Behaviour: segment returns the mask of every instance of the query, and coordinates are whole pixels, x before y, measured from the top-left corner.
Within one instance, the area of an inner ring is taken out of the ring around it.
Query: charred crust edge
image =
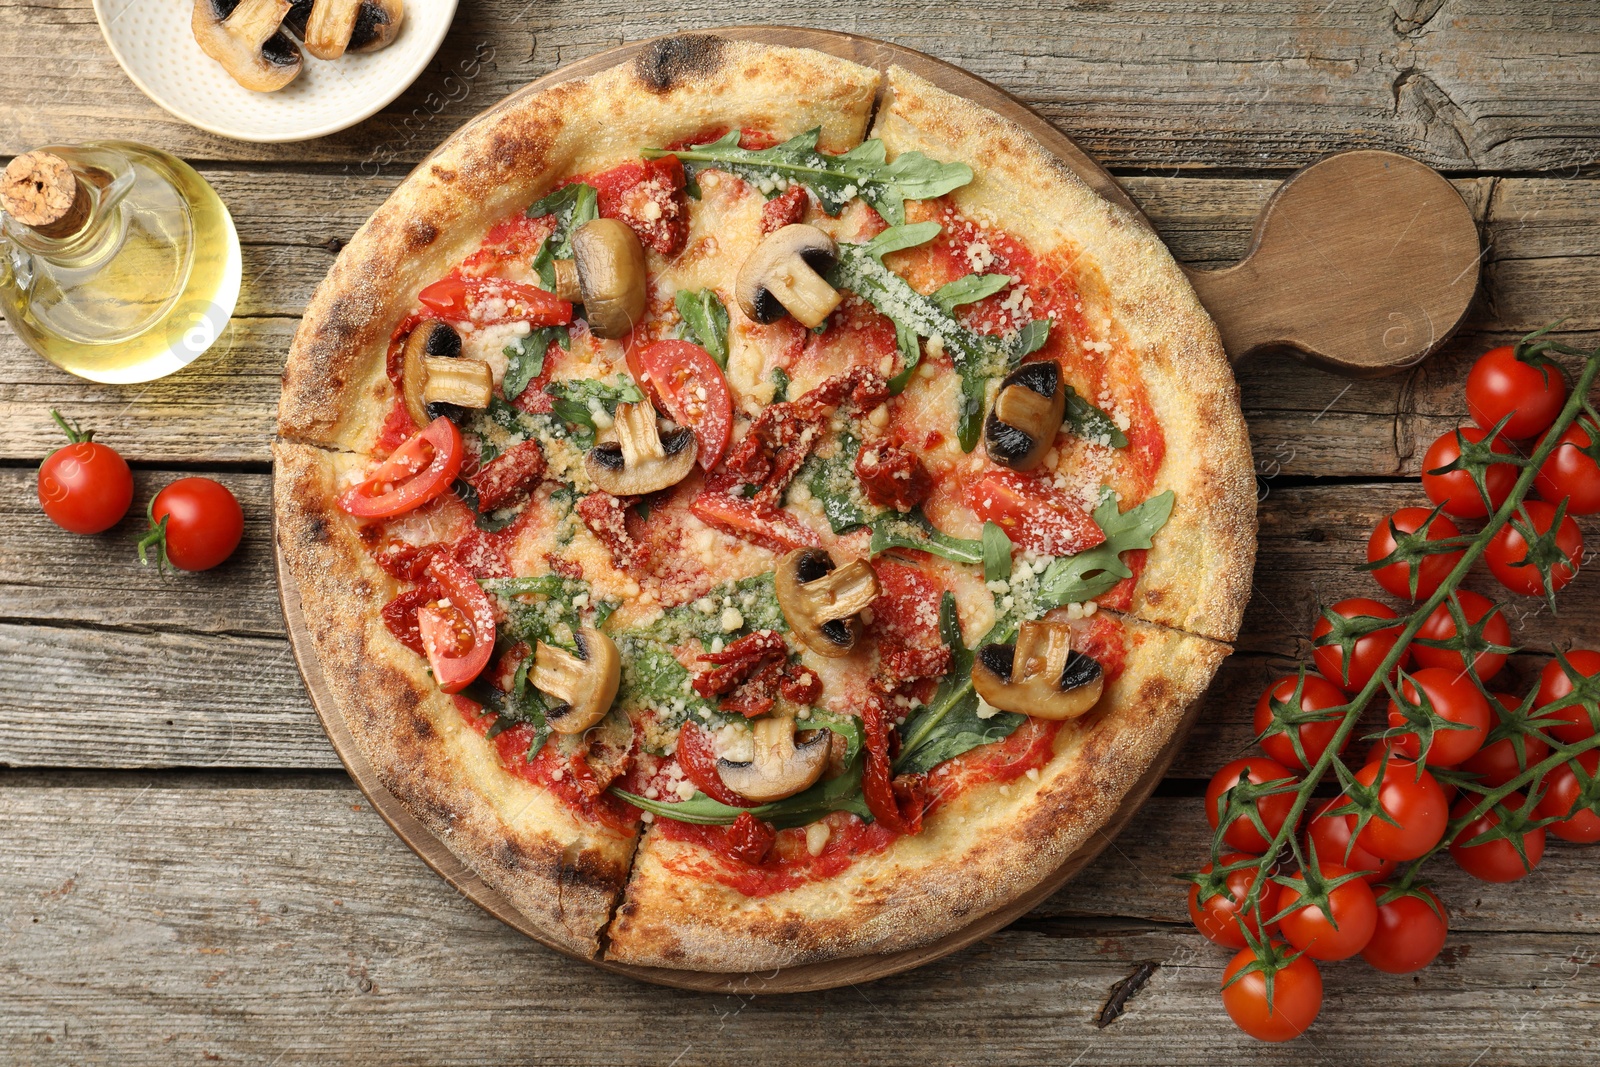
[[[722,64],[725,42],[721,37],[699,34],[664,38],[649,45],[635,60],[635,73],[644,86],[656,93],[667,93],[694,76],[706,76],[717,70]]]

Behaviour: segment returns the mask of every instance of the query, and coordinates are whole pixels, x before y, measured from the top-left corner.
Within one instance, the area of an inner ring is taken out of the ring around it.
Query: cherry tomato
[[[1500,883],[1520,880],[1542,861],[1546,838],[1544,828],[1530,829],[1521,834],[1526,863],[1509,840],[1497,839],[1474,845],[1467,844],[1481,834],[1502,822],[1499,806],[1511,811],[1519,811],[1526,801],[1521,794],[1511,793],[1493,808],[1464,826],[1451,842],[1448,852],[1463,870],[1482,881]],[[1463,818],[1481,801],[1477,796],[1467,796],[1458,801],[1451,813],[1452,818]]]
[[[1447,827],[1449,813],[1446,798],[1436,779],[1422,767],[1404,759],[1391,758],[1385,763],[1370,763],[1356,771],[1354,777],[1363,786],[1378,785],[1378,800],[1381,808],[1395,823],[1390,823],[1375,814],[1356,835],[1357,846],[1380,858],[1404,861],[1421,857],[1441,840]],[[1353,831],[1358,817],[1352,814],[1346,816]]]
[[[1263,883],[1257,913],[1242,916],[1239,903],[1245,899],[1257,869],[1253,866],[1239,869],[1224,876],[1226,890],[1204,900],[1200,900],[1200,885],[1191,884],[1188,896],[1189,915],[1199,932],[1216,944],[1233,949],[1243,948],[1248,943],[1240,926],[1247,927],[1254,936],[1261,936],[1261,917],[1269,919],[1280,910],[1278,904],[1279,886],[1270,880]],[[1224,867],[1257,858],[1245,853],[1225,853],[1221,862]],[[1201,870],[1201,874],[1210,874],[1215,866],[1208,862]]]
[[[70,443],[50,453],[41,464],[37,476],[37,494],[43,512],[59,527],[78,534],[98,534],[119,522],[127,512],[133,498],[133,481],[129,465],[114,449],[92,440],[93,431],[81,431],[52,409],[51,417],[67,434]]]
[[[1444,541],[1460,535],[1460,530],[1446,515],[1438,514],[1429,522],[1430,509],[1418,507],[1401,508],[1378,523],[1369,538],[1367,554],[1368,563],[1375,563],[1391,554],[1396,548],[1396,530],[1402,535],[1412,534],[1426,526],[1425,539],[1430,542]],[[1402,599],[1425,600],[1435,592],[1463,555],[1465,550],[1457,550],[1424,556],[1417,568],[1417,588],[1411,589],[1413,565],[1403,562],[1392,563],[1372,571],[1374,579],[1390,594]]]
[[[1323,997],[1323,985],[1320,972],[1308,956],[1302,955],[1277,970],[1273,978],[1271,1004],[1268,1005],[1266,976],[1259,972],[1250,972],[1236,982],[1233,978],[1258,958],[1253,949],[1247,948],[1236,954],[1223,973],[1222,1001],[1231,1019],[1246,1033],[1259,1040],[1277,1042],[1291,1040],[1308,1030],[1319,1013]]]
[[[1504,785],[1547,757],[1551,747],[1541,734],[1519,734],[1524,758],[1520,759],[1512,737],[1501,737],[1488,741],[1480,751],[1462,763],[1458,768],[1476,775],[1481,783],[1492,788]],[[1509,712],[1518,709],[1518,702],[1510,695],[1497,693],[1494,698]]]
[[[1367,633],[1354,643],[1346,679],[1343,649],[1336,643],[1314,647],[1313,657],[1315,664],[1324,677],[1350,694],[1358,692],[1368,683],[1397,641],[1401,627],[1397,624]],[[1366,598],[1352,598],[1335,603],[1331,610],[1347,619],[1362,616],[1369,616],[1381,619],[1397,619],[1396,612],[1380,602]],[[1321,617],[1313,629],[1313,642],[1333,632],[1333,626],[1326,617]],[[1408,648],[1390,674],[1391,681],[1408,662],[1411,653]]]
[[[1348,869],[1360,871],[1368,884],[1383,881],[1397,866],[1397,861],[1380,859],[1352,843],[1351,822],[1345,815],[1328,815],[1332,809],[1346,804],[1348,798],[1340,796],[1328,801],[1314,814],[1307,828],[1308,840],[1313,843],[1319,858],[1336,862]]]
[[[1564,840],[1579,843],[1593,843],[1600,840],[1600,815],[1591,807],[1581,805],[1582,785],[1570,763],[1562,763],[1546,774],[1541,785],[1543,793],[1533,813],[1539,818],[1556,818],[1560,820],[1547,826],[1549,832]],[[1600,774],[1600,750],[1592,749],[1577,756],[1577,763],[1591,780]]]
[[[201,571],[215,567],[231,556],[243,536],[243,513],[236,499],[228,489],[212,479],[200,477],[187,477],[173,482],[159,492],[150,504],[151,530],[138,545],[141,562],[148,562],[146,552],[153,547],[160,548],[164,562],[186,571]]]
[[[1569,514],[1592,514],[1600,511],[1600,466],[1584,449],[1592,449],[1600,436],[1586,419],[1581,418],[1561,435],[1560,443],[1541,466],[1534,484],[1541,497],[1552,503],[1567,499]]]
[[[1295,872],[1282,887],[1280,910],[1289,909],[1279,922],[1282,933],[1289,943],[1314,959],[1325,961],[1346,959],[1360,952],[1372,936],[1376,922],[1376,904],[1371,886],[1359,877],[1342,883],[1328,891],[1327,910],[1317,903],[1301,903],[1306,892],[1304,872]],[[1331,881],[1353,873],[1337,863],[1319,862],[1318,869],[1320,876]]]
[[[459,431],[449,419],[441,416],[410,438],[374,469],[364,481],[343,491],[337,499],[338,505],[349,514],[366,518],[390,517],[410,511],[448,491],[461,469],[464,455],[463,442]]]
[[[1422,485],[1430,500],[1443,506],[1445,512],[1458,518],[1484,518],[1501,505],[1509,495],[1517,478],[1517,469],[1510,464],[1494,463],[1487,468],[1485,479],[1490,498],[1490,506],[1486,505],[1470,473],[1464,469],[1438,474],[1430,473],[1448,465],[1460,457],[1461,438],[1470,443],[1480,442],[1488,436],[1487,431],[1469,426],[1445,433],[1435,440],[1427,451],[1422,466]],[[1490,445],[1493,452],[1511,455],[1511,448],[1501,436]]]
[[[638,352],[637,365],[676,422],[693,429],[698,442],[699,465],[708,472],[720,461],[727,445],[732,422],[732,401],[723,372],[704,348],[681,340],[663,340],[652,343]]]
[[[1400,687],[1400,696],[1414,705],[1430,704],[1434,713],[1448,722],[1463,725],[1466,729],[1435,728],[1427,752],[1420,757],[1429,766],[1453,767],[1475,754],[1482,746],[1492,722],[1492,712],[1482,694],[1465,673],[1438,668],[1426,668],[1408,676]],[[1420,734],[1414,732],[1391,734],[1388,740],[1394,752],[1411,760],[1419,759]],[[1400,703],[1392,698],[1389,704],[1388,721],[1391,730],[1412,730]]]
[[[1585,708],[1579,703],[1567,707],[1540,713],[1540,717],[1552,721],[1546,732],[1559,741],[1570,744],[1581,741],[1595,733],[1595,728]],[[1575,687],[1559,659],[1553,659],[1542,668],[1535,706],[1542,709],[1570,695]],[[1600,652],[1578,648],[1566,654],[1566,662],[1582,677],[1593,677],[1600,673]]]
[[[1491,644],[1507,647],[1510,643],[1510,627],[1494,601],[1468,590],[1458,590],[1456,594],[1462,614],[1469,627],[1474,627],[1486,616],[1492,616],[1483,628],[1482,637]],[[1425,668],[1438,668],[1460,673],[1465,671],[1465,662],[1461,652],[1430,647],[1416,642],[1412,647],[1412,656],[1418,665]],[[1438,606],[1426,619],[1415,636],[1419,639],[1444,641],[1456,637],[1458,632],[1450,604],[1446,602]],[[1480,680],[1487,681],[1499,673],[1506,661],[1505,653],[1482,651],[1475,656],[1474,666]]]
[[[1270,757],[1286,767],[1302,770],[1309,769],[1296,753],[1294,744],[1289,733],[1276,733],[1265,737],[1261,736],[1273,722],[1272,699],[1286,704],[1292,700],[1299,680],[1297,676],[1287,676],[1274,683],[1258,700],[1254,717],[1254,727],[1262,750]],[[1348,699],[1344,692],[1319,675],[1307,674],[1300,689],[1299,709],[1304,712],[1318,712],[1344,705]],[[1306,760],[1313,764],[1318,760],[1341,725],[1341,718],[1335,718],[1301,723],[1296,729]]]
[[[1448,913],[1437,896],[1426,887],[1417,887],[1405,894],[1377,905],[1376,925],[1372,937],[1360,955],[1375,969],[1391,974],[1404,974],[1420,970],[1437,958],[1445,943],[1448,930]],[[1381,898],[1388,886],[1379,886],[1376,894]]]
[[[979,521],[993,521],[1003,528],[1015,546],[1054,556],[1074,554],[1102,543],[1106,537],[1087,512],[1044,478],[1007,469],[991,469],[968,489],[968,502]]]
[[[1264,853],[1287,819],[1296,796],[1291,789],[1258,798],[1252,803],[1269,837],[1264,837],[1251,820],[1242,813],[1234,818],[1223,834],[1223,841],[1233,849],[1258,854]],[[1273,760],[1262,757],[1247,757],[1230,762],[1219,770],[1209,783],[1206,794],[1206,811],[1209,824],[1214,831],[1227,805],[1223,795],[1237,783],[1247,770],[1251,785],[1286,781],[1299,784],[1287,768]]]
[[[469,571],[448,554],[437,553],[429,561],[428,574],[442,588],[443,597],[418,607],[417,616],[422,643],[436,682],[444,693],[459,693],[479,675],[487,664],[494,646],[496,629],[492,603]]]
[[[1543,595],[1545,591],[1544,579],[1538,567],[1524,564],[1529,555],[1529,545],[1522,532],[1516,528],[1518,523],[1528,524],[1536,534],[1543,535],[1553,527],[1557,507],[1544,501],[1526,500],[1510,522],[1497,532],[1485,552],[1485,560],[1497,580],[1510,591],[1530,596]],[[1579,568],[1583,551],[1582,533],[1571,516],[1563,516],[1554,540],[1564,560],[1555,561],[1550,572],[1552,591],[1560,590],[1575,576]]]
[[[1516,358],[1514,346],[1502,346],[1490,350],[1478,359],[1470,371],[1466,383],[1468,409],[1475,422],[1485,430],[1491,429],[1504,417],[1511,415],[1502,430],[1504,436],[1514,439],[1530,438],[1543,432],[1558,418],[1567,398],[1568,390],[1565,376],[1559,368],[1547,365],[1534,365]]]
[[[545,290],[533,286],[492,277],[465,277],[450,274],[419,291],[418,301],[444,321],[485,326],[524,320],[535,326],[562,325],[572,322],[572,304]]]

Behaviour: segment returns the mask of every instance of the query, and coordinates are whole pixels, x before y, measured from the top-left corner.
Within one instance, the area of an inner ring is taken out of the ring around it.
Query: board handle
[[[1184,269],[1220,331],[1225,348],[1234,364],[1263,350],[1286,349],[1312,365],[1353,377],[1378,377],[1410,368],[1441,347],[1463,320],[1477,287],[1482,256],[1477,225],[1465,200],[1439,173],[1413,159],[1385,150],[1354,150],[1334,154],[1296,173],[1280,186],[1258,216],[1250,249],[1240,263],[1217,270]]]

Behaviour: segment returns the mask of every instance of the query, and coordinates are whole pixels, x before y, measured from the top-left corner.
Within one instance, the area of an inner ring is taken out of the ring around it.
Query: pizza
[[[276,536],[336,705],[386,788],[555,947],[584,956],[655,967],[738,973],[911,948],[938,940],[1033,889],[1100,828],[1164,747],[1229,650],[1245,604],[1254,555],[1255,487],[1236,387],[1214,327],[1161,242],[1127,213],[1098,197],[1019,127],[898,67],[881,72],[824,54],[705,35],[657,40],[626,65],[510,99],[466,126],[415,170],[351,240],[309,305],[286,364],[275,453]]]

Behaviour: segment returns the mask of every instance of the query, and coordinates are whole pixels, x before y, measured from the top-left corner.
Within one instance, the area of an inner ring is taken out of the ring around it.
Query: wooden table
[[[687,1064],[1275,1062],[1497,1064],[1600,1062],[1600,851],[1556,845],[1536,874],[1514,888],[1477,885],[1444,863],[1437,882],[1454,915],[1443,959],[1416,977],[1379,976],[1359,962],[1327,968],[1328,1000],[1314,1033],[1287,1050],[1249,1043],[1222,1015],[1215,990],[1226,956],[1192,931],[1172,872],[1200,863],[1208,836],[1197,797],[1211,771],[1250,744],[1249,711],[1265,682],[1306,655],[1315,602],[1370,591],[1353,567],[1379,514],[1423,499],[1415,479],[1426,443],[1462,418],[1464,370],[1475,354],[1560,316],[1573,342],[1600,343],[1600,11],[1582,0],[1534,5],[1303,0],[1227,6],[1175,0],[1061,6],[1029,0],[932,8],[898,1],[741,4],[466,2],[438,59],[396,105],[351,131],[305,145],[257,146],[220,140],[179,124],[144,98],[110,58],[86,0],[0,0],[0,155],[49,142],[118,136],[147,141],[194,160],[233,209],[245,248],[245,288],[229,334],[191,370],[145,387],[97,387],[52,369],[0,331],[0,822],[0,1060],[31,1063],[328,1062]],[[368,810],[323,737],[290,658],[272,580],[268,455],[281,363],[299,311],[347,237],[418,158],[480,108],[557,65],[628,39],[735,20],[810,24],[884,37],[960,64],[1021,95],[1114,170],[1185,262],[1219,265],[1244,251],[1255,210],[1290,170],[1342,147],[1397,148],[1446,171],[1473,205],[1488,239],[1483,291],[1466,328],[1442,355],[1403,377],[1355,383],[1268,359],[1240,373],[1263,492],[1260,566],[1244,633],[1158,796],[1088,873],[1010,929],[928,968],[862,988],[771,999],[687,994],[638,985],[550,953],[488,918],[437,878]],[[230,484],[247,510],[246,540],[236,559],[208,575],[161,577],[134,562],[135,517],[101,538],[71,538],[48,524],[34,502],[34,464],[56,441],[50,405],[99,430],[134,463],[140,502],[176,474],[203,471]],[[1600,576],[1585,575],[1563,594],[1561,618],[1520,603],[1513,610],[1516,641],[1600,645]],[[1133,975],[1124,1015],[1105,1025],[1101,1006]],[[1524,680],[1544,657],[1528,654],[1515,667]]]

